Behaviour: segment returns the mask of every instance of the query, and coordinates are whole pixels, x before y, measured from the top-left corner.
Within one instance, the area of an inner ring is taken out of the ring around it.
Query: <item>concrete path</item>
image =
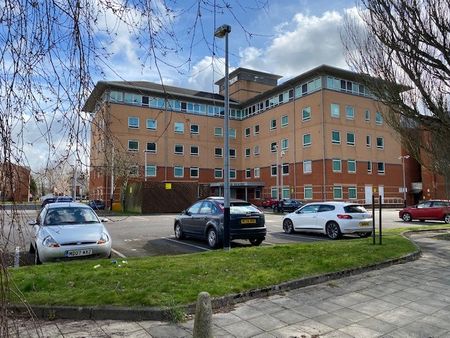
[[[292,338],[327,337],[450,337],[450,232],[447,239],[437,239],[440,234],[433,232],[425,232],[412,237],[423,249],[423,257],[416,261],[295,290],[262,299],[255,299],[236,306],[227,313],[218,313],[213,316],[215,337],[288,337]],[[39,336],[54,337],[192,337],[193,320],[176,325],[159,322],[83,321],[79,322],[58,320],[50,322],[40,322]],[[39,335],[28,322],[16,322],[20,330],[19,337],[35,337]]]

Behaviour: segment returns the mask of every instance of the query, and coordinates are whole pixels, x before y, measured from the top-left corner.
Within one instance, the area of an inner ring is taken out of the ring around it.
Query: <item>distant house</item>
[[[5,201],[24,202],[28,201],[30,192],[29,192],[31,172],[30,168],[14,164],[10,162],[0,164],[0,197],[1,201]]]

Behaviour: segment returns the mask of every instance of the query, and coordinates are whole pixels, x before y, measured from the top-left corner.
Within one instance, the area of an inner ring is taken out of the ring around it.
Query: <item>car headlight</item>
[[[97,242],[97,244],[104,244],[108,242],[109,240],[109,236],[105,233],[103,232],[100,238]]]
[[[56,248],[61,246],[53,239],[53,237],[49,235],[50,236],[45,237],[42,243],[43,243],[44,246],[48,247],[52,247]]]

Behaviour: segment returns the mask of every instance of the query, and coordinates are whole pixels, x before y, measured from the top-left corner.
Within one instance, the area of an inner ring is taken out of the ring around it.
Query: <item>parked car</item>
[[[281,199],[278,204],[273,207],[275,209],[278,211],[281,211],[292,212],[304,205],[304,203],[298,200],[292,199]]]
[[[399,211],[399,216],[403,221],[407,222],[411,221],[415,219],[422,221],[429,220],[441,220],[445,223],[450,223],[450,201],[440,200],[427,200],[413,206],[407,207]]]
[[[283,229],[285,233],[292,233],[296,231],[317,232],[325,234],[331,239],[338,239],[344,234],[350,234],[355,233],[362,237],[369,237],[372,233],[372,215],[362,206],[354,203],[338,202],[319,202],[317,203],[309,203],[292,213],[287,214],[283,218]]]
[[[104,210],[105,208],[105,202],[102,200],[90,200],[88,203],[88,204],[92,209],[97,210]]]
[[[180,240],[186,237],[193,237],[207,240],[208,244],[211,248],[217,248],[221,244],[223,237],[224,203],[223,197],[211,197],[198,201],[188,208],[175,218],[174,225],[174,229],[175,237]],[[263,213],[255,206],[247,201],[232,199],[230,202],[230,240],[239,239],[249,240],[251,244],[256,246],[261,244],[265,238],[267,230],[265,224],[265,218]]]
[[[261,204],[263,208],[271,208],[275,205],[277,205],[278,200],[274,198],[267,198],[261,203],[263,204]]]
[[[41,208],[48,204],[58,202],[73,202],[73,198],[70,196],[52,196],[54,197],[49,197],[44,200],[41,205]]]
[[[75,202],[69,203],[65,202],[61,203],[54,203],[46,204],[39,214],[36,220],[28,223],[33,226],[33,230],[30,246],[30,253],[34,253],[35,263],[39,264],[43,262],[47,262],[59,260],[67,260],[79,258],[98,258],[111,256],[111,237],[99,218],[92,208],[84,204]]]

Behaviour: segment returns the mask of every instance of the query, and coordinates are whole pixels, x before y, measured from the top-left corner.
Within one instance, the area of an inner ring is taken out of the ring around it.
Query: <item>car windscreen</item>
[[[55,208],[48,210],[44,221],[44,225],[49,226],[57,225],[78,224],[84,224],[95,223],[99,222],[98,218],[93,210],[89,208],[83,208],[71,207],[69,208]]]
[[[254,212],[258,213],[260,212],[258,208],[257,208],[253,205],[249,203],[241,202],[233,202],[231,203],[230,204],[230,214],[241,214],[254,213]]]
[[[368,213],[364,206],[358,205],[349,205],[344,207],[344,211],[347,213]]]

